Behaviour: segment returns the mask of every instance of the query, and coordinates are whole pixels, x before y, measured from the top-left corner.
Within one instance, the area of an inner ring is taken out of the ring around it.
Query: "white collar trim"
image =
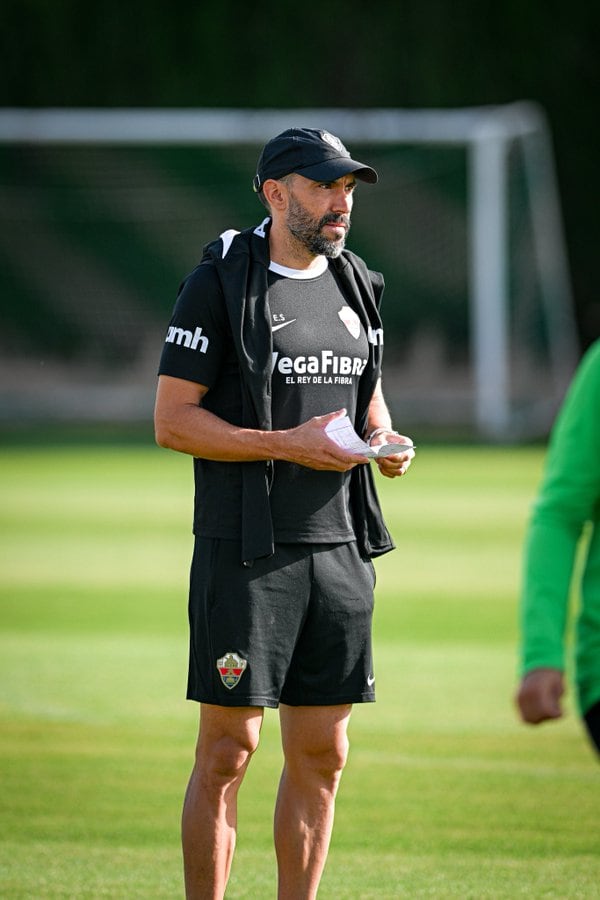
[[[271,261],[269,265],[269,270],[279,275],[289,278],[300,280],[306,280],[318,277],[324,273],[328,267],[328,259],[324,256],[318,256],[315,265],[309,269],[296,269],[284,266]]]

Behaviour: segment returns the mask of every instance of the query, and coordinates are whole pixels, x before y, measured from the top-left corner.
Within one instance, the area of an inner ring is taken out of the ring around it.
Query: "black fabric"
[[[210,260],[215,266],[228,314],[236,353],[240,366],[242,401],[242,427],[271,430],[271,372],[273,347],[268,293],[269,237],[270,218],[258,227],[235,234],[225,256],[222,238],[206,246],[203,261]],[[369,361],[359,387],[355,427],[359,434],[364,433],[370,401],[380,374],[383,344],[381,321],[378,310],[383,290],[383,277],[369,271],[363,261],[348,250],[332,262],[345,299],[360,318],[367,334],[371,336]],[[242,468],[242,556],[245,564],[273,553],[274,539],[269,500],[269,490],[272,474],[272,462],[245,462]],[[369,558],[395,548],[383,519],[369,466],[357,466],[352,473],[350,494],[354,528],[362,555]]]
[[[269,299],[273,324],[274,363],[272,369],[272,423],[275,430],[289,429],[314,417],[344,408],[354,415],[358,386],[369,355],[367,336],[355,313],[351,311],[329,266],[314,278],[298,278],[269,273]],[[270,498],[271,512],[276,542],[330,543],[355,540],[349,505],[350,472],[317,471],[298,464],[277,460],[274,464],[274,475]]]
[[[242,412],[242,427],[271,430],[271,416],[270,412],[272,341],[271,326],[268,310],[268,242],[265,236],[260,236],[253,230],[236,236],[227,255],[223,259],[221,239],[205,248],[205,255],[212,259],[217,269],[230,321],[234,344],[241,370]],[[274,538],[268,497],[272,470],[270,461],[244,463],[242,479],[242,556],[245,563],[273,553]]]
[[[221,706],[257,706],[276,707],[280,704],[315,706],[375,701],[371,636],[374,578],[373,563],[360,557],[355,541],[338,544],[276,543],[273,556],[256,560],[252,570],[239,565],[240,542],[196,537],[191,573],[189,601],[190,643],[187,698]]]
[[[351,472],[350,501],[355,533],[359,546],[366,557],[374,558],[390,551],[395,547],[384,521],[378,499],[371,466],[356,466]],[[354,309],[361,317],[364,325],[376,332],[382,328],[379,310],[384,287],[382,275],[369,271],[361,259],[345,250],[335,263],[343,292],[350,304],[354,300]],[[371,345],[373,361],[371,378],[362,378],[360,382],[355,429],[362,436],[366,430],[370,400],[381,372],[383,349],[383,340]]]
[[[325,131],[306,128],[290,128],[268,141],[261,153],[257,166],[257,173],[253,181],[254,190],[259,193],[266,179],[278,179],[295,172],[316,181],[332,181],[352,172],[358,179],[371,183],[377,183],[378,177],[375,170],[363,163],[352,160],[349,153],[338,138]]]

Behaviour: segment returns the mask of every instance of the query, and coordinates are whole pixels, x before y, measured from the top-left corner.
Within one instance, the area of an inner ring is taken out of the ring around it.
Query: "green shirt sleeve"
[[[597,519],[600,502],[600,340],[586,353],[574,377],[551,434],[543,478],[532,513],[525,541],[521,605],[522,672],[540,667],[565,668],[565,633],[573,568],[579,541],[586,523]]]

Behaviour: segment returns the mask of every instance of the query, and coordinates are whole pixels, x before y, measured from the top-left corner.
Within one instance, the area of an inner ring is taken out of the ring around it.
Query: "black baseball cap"
[[[264,147],[258,161],[256,174],[253,180],[253,188],[256,193],[260,192],[265,181],[270,178],[277,179],[293,173],[301,175],[312,180],[328,182],[336,180],[344,175],[352,173],[360,180],[373,184],[377,182],[378,176],[374,169],[361,162],[355,161],[339,139],[327,131],[305,128],[291,128],[271,139]]]

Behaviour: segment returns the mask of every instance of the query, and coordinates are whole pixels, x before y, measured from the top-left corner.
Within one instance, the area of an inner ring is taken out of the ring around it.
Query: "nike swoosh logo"
[[[294,320],[289,320],[272,326],[272,332],[276,332],[278,330],[285,327],[290,324],[294,323],[297,319],[292,319]]]
[[[375,677],[370,675],[367,678],[367,683],[369,687],[373,685],[375,682]]]

